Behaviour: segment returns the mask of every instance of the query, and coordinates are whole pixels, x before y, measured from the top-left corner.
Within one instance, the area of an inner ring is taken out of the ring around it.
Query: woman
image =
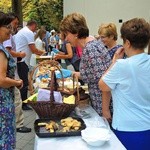
[[[12,20],[11,16],[2,12],[0,12],[0,67],[1,65],[0,70],[0,126],[1,124],[0,134],[1,138],[0,139],[0,149],[11,150],[13,150],[15,147],[15,128],[16,130],[15,121],[15,115],[14,96],[14,88],[15,86],[19,88],[21,88],[23,84],[22,80],[15,80],[14,77],[14,73],[16,65],[16,64],[13,58],[9,53],[3,46],[3,43],[4,41],[9,39],[10,38],[11,30],[11,26],[10,24]]]
[[[100,25],[98,31],[99,37],[100,39],[98,40],[101,40],[106,47],[110,55],[111,59],[113,59],[113,57],[118,48],[122,47],[122,45],[118,45],[117,42],[117,38],[118,38],[116,25],[113,23],[109,23],[105,24],[102,24]],[[102,113],[106,115],[105,116],[103,115],[111,124],[112,121],[112,115],[114,114],[109,115],[111,114],[106,114],[105,111],[105,109],[101,109],[105,112]],[[112,110],[113,110],[112,100],[111,99],[110,108]],[[105,105],[104,102],[103,104]],[[110,111],[112,112],[114,111]]]
[[[102,93],[99,89],[98,84],[99,79],[108,67],[110,64],[111,59],[104,45],[100,42],[93,38],[94,37],[89,36],[89,30],[85,19],[81,14],[77,13],[74,13],[67,15],[62,21],[60,25],[60,29],[66,36],[66,40],[70,42],[72,46],[76,46],[74,47],[80,46],[83,50],[83,51],[80,63],[80,72],[75,72],[76,76],[77,76],[83,80],[83,82],[88,84],[90,99],[91,97],[91,102],[93,107],[97,112],[100,115],[102,115],[101,109]]]
[[[101,40],[107,48],[112,59],[114,55],[114,54],[119,47],[122,47],[122,45],[118,45],[117,42],[117,35],[118,37],[117,32],[116,25],[113,23],[109,23],[107,24],[103,24],[99,27],[98,32],[99,36]]]
[[[122,48],[118,50],[114,56],[112,64],[108,70],[100,80],[99,84],[101,91],[111,91],[113,100],[113,109],[114,107],[112,126],[116,135],[125,147],[129,150],[149,150],[150,130],[150,90],[149,92],[150,86],[150,56],[143,51],[147,46],[149,42],[150,38],[150,24],[141,18],[135,18],[128,21],[124,22],[121,28],[121,36],[123,40],[123,45],[124,49]],[[125,59],[118,59],[123,57],[124,53],[129,57]],[[109,108],[106,105],[105,108]]]
[[[67,65],[72,64],[73,67],[75,71],[79,71],[80,58],[77,56],[76,52],[76,48],[71,46],[71,44],[69,42],[65,41],[65,34],[61,32],[60,34],[60,38],[62,42],[61,47],[61,51],[57,51],[57,54],[55,56],[55,60],[61,59],[65,59]]]
[[[39,29],[35,35],[35,46],[37,49],[42,50],[46,52],[45,49],[45,42],[44,44],[43,40],[46,34],[46,30],[42,29]],[[30,64],[33,68],[34,67],[37,65],[36,62],[36,54],[32,54],[30,60]]]
[[[44,44],[43,40],[46,34],[46,30],[42,29],[39,29],[35,35],[35,45],[37,49],[44,50],[45,52],[45,42]]]

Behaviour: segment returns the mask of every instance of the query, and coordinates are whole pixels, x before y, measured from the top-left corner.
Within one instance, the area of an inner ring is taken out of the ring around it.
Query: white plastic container
[[[91,145],[92,146],[100,146],[104,144],[106,142],[110,140],[111,135],[108,129],[102,128],[89,127],[87,128],[86,129],[81,131],[82,139],[87,142],[87,144]]]
[[[110,140],[111,136],[111,133],[109,125],[106,119],[104,118],[103,117],[106,127],[97,127],[99,126],[88,127],[85,129],[81,131],[81,135],[83,140],[87,142],[86,143],[92,146],[101,146],[106,143],[106,142]]]

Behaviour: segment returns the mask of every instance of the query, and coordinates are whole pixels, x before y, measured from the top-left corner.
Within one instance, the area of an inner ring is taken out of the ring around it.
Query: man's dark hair
[[[37,21],[35,20],[31,20],[27,22],[27,26],[30,26],[34,24],[37,24]]]
[[[121,34],[121,36],[124,42],[127,40],[129,40],[132,46],[133,47],[137,49],[142,49],[146,48],[147,44],[148,45],[150,38],[150,24],[143,18],[134,18],[132,19],[127,21],[123,23],[120,30]]]

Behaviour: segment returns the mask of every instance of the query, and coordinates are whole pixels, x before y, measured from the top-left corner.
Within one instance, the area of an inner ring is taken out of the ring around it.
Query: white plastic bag
[[[50,90],[44,89],[40,89],[38,90],[37,101],[50,101]],[[55,102],[62,103],[63,103],[62,100],[62,96],[60,92],[54,91],[54,96]]]

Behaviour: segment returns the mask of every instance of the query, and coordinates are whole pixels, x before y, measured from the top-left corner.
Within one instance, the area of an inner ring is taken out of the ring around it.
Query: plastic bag
[[[50,101],[50,90],[44,89],[40,89],[38,90],[37,101]],[[56,91],[54,91],[54,96],[55,102],[62,103],[63,103],[62,100],[62,96],[60,92]]]

